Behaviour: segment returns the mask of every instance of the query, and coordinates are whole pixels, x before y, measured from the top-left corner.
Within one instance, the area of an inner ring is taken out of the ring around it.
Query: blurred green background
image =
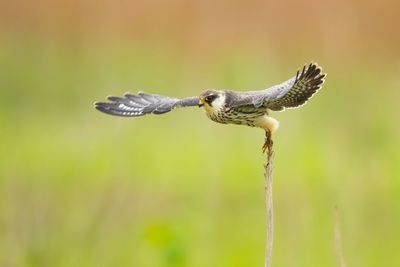
[[[214,124],[197,108],[177,110],[164,115],[127,119],[107,116],[94,110],[92,104],[110,94],[119,95],[140,90],[179,97],[197,95],[205,88],[262,89],[286,80],[303,64],[316,60],[328,74],[324,88],[303,108],[273,115],[281,121],[281,127],[275,136],[274,196],[275,210],[275,232],[273,266],[305,267],[314,266],[338,266],[334,250],[334,207],[338,205],[344,255],[349,267],[399,266],[400,226],[400,116],[398,103],[400,98],[400,74],[398,1],[269,1],[152,0],[148,1],[52,1],[48,0],[0,2],[0,253],[0,266],[5,267],[134,266],[140,267],[263,266],[264,257],[265,220],[262,142],[262,130]]]

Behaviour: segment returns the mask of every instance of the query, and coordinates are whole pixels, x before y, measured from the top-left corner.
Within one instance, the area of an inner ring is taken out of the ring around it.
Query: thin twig
[[[274,156],[273,147],[273,143],[270,131],[266,131],[266,138],[264,146],[264,150],[266,147],[266,164],[264,165],[265,171],[264,175],[265,179],[265,190],[266,212],[266,217],[267,229],[266,242],[265,263],[265,267],[270,267],[272,258],[273,238],[274,227],[273,220],[273,203],[272,176],[272,172],[273,154]]]
[[[337,206],[335,206],[334,213],[334,239],[334,244],[336,257],[338,261],[338,266],[341,267],[346,267],[346,264],[344,258],[342,246],[342,242],[340,225],[339,214],[339,210]]]

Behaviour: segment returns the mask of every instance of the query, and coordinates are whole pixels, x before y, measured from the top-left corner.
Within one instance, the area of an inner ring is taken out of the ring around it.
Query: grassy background
[[[274,4],[269,8],[260,2],[214,7],[221,12],[220,24],[214,25],[218,14],[211,3],[191,5],[178,1],[166,6],[160,1],[130,4],[101,5],[98,9],[85,9],[85,5],[51,5],[45,1],[17,12],[19,5],[10,3],[2,17],[0,51],[0,248],[0,266],[166,266],[263,266],[265,229],[263,177],[262,131],[244,127],[219,125],[210,121],[196,108],[175,111],[164,115],[127,119],[106,116],[94,110],[91,103],[108,95],[140,90],[174,96],[196,95],[205,88],[258,89],[286,80],[304,63],[314,60],[320,63],[328,74],[324,89],[303,108],[274,114],[281,122],[281,128],[274,137],[276,150],[274,176],[275,224],[273,266],[337,266],[333,248],[334,205],[339,207],[344,253],[348,266],[397,266],[400,235],[400,142],[399,89],[400,59],[396,56],[393,17],[367,2],[365,10],[357,11],[357,1],[344,7],[330,3],[332,14],[320,4],[313,8],[331,15],[317,17],[317,33],[311,30],[315,22],[308,19],[308,11],[297,6],[287,9],[289,14],[297,14],[283,24],[267,26],[287,6]],[[375,28],[366,28],[363,11],[375,14]],[[159,22],[152,18],[159,14]],[[298,22],[299,29],[291,29]],[[394,7],[388,2],[386,8]]]

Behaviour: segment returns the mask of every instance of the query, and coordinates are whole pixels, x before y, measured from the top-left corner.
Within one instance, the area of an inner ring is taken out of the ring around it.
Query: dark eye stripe
[[[205,101],[208,103],[210,103],[217,98],[217,95],[210,95],[206,97],[205,96]]]

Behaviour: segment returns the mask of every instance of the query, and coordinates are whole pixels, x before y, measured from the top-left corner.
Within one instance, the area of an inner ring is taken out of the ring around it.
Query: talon
[[[262,147],[262,153],[266,153],[267,147],[268,149],[268,145],[267,141],[265,141]]]
[[[270,151],[272,149],[273,143],[271,135],[271,132],[266,130],[265,135],[265,141],[262,148],[262,152],[265,153],[266,151]]]

